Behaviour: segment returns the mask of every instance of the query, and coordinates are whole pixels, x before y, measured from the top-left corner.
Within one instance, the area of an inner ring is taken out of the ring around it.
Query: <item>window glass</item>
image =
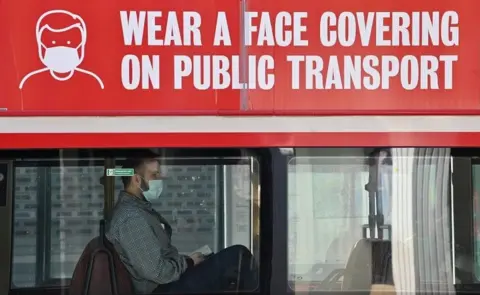
[[[172,242],[182,253],[187,254],[207,244],[215,252],[234,244],[241,244],[252,250],[252,206],[252,192],[251,159],[228,159],[231,164],[225,165],[220,161],[212,162],[211,159],[163,159],[162,172],[166,177],[162,194],[159,199],[151,201],[153,206],[172,226]],[[117,200],[119,192],[124,188],[121,180],[118,176],[115,180],[115,200]],[[121,167],[122,160],[118,159],[116,168]]]
[[[99,221],[112,213],[103,211],[105,202],[114,202],[123,186],[120,177],[105,178],[105,157],[79,157],[78,159],[58,157],[58,152],[53,151],[56,156],[44,158],[13,160],[14,178],[13,199],[14,203],[12,275],[11,280],[12,288],[41,287],[68,285],[77,262],[87,243],[99,234]],[[258,208],[258,193],[254,193],[254,186],[259,184],[258,173],[252,173],[252,166],[257,161],[253,157],[233,158],[210,158],[177,158],[161,159],[163,169],[166,176],[163,193],[159,199],[153,201],[154,208],[168,220],[172,226],[173,232],[172,243],[183,253],[188,254],[206,245],[215,252],[234,244],[242,244],[258,254],[259,230],[254,228],[254,224],[259,224],[259,209],[253,210],[254,203]],[[113,181],[112,191],[108,190],[112,182],[108,181],[107,194],[113,198],[106,201],[105,190],[106,179]],[[91,155],[90,151],[79,150],[78,155]],[[116,167],[120,167],[125,156],[116,160]]]
[[[289,271],[290,279],[296,282],[295,289],[302,290],[302,283],[322,282],[332,271],[343,268],[355,243],[362,238],[362,226],[368,222],[368,193],[364,188],[368,180],[368,167],[364,158],[346,158],[335,161],[330,158],[307,158],[297,157],[290,160],[288,167],[288,202],[289,228],[288,232],[289,242]]]
[[[14,226],[13,235],[12,280],[13,285],[17,287],[27,287],[34,286],[36,282],[36,268],[37,246],[37,217],[38,195],[39,186],[38,181],[38,168],[34,167],[16,167],[14,183],[15,188],[14,199]]]
[[[335,152],[329,149],[329,156],[318,155],[327,149],[312,149],[306,152],[299,148],[288,163],[288,255],[290,287],[296,291],[370,291],[372,284],[395,285],[395,289],[411,293],[454,292],[453,249],[451,213],[451,167],[450,150],[441,148],[394,148],[370,152],[360,149],[343,150]],[[480,181],[478,168],[474,168],[474,180],[479,188]],[[370,234],[369,221],[375,226]],[[302,156],[309,153],[316,156]],[[478,202],[474,209],[478,212]],[[380,228],[376,225],[384,223]]]
[[[97,166],[77,166],[51,167],[51,208],[50,231],[51,238],[50,267],[50,278],[71,278],[76,264],[87,243],[93,238],[99,234],[99,221],[103,218],[104,192],[103,186],[98,181],[99,177],[105,172],[102,164]]]
[[[103,164],[85,161],[61,165],[55,160],[53,164],[40,161],[31,162],[15,162],[14,220],[12,283],[14,287],[26,287],[55,285],[62,281],[58,279],[71,278],[75,266],[84,248],[89,241],[98,234],[99,222],[103,217],[104,194],[103,189],[98,180],[103,173]]]

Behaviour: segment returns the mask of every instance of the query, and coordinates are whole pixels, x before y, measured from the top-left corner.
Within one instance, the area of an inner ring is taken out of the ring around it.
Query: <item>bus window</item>
[[[13,207],[13,217],[11,289],[35,287],[41,288],[67,286],[80,256],[88,242],[99,234],[99,221],[112,215],[113,206],[106,206],[109,202],[114,203],[123,187],[121,177],[106,176],[106,163],[113,163],[111,167],[120,168],[130,152],[124,149],[114,150],[78,150],[76,159],[60,155],[61,151],[50,151],[42,158],[43,152],[34,152],[40,156],[30,159],[19,156],[12,156],[14,170]],[[169,222],[173,229],[172,242],[181,253],[188,254],[206,245],[215,252],[235,244],[242,244],[258,255],[259,230],[253,226],[259,223],[259,203],[259,194],[255,193],[260,182],[259,178],[257,157],[232,149],[225,152],[229,157],[215,156],[215,151],[208,153],[209,157],[159,157],[165,177],[163,192],[159,199],[152,201],[153,207]],[[118,154],[118,159],[111,156]]]
[[[352,248],[362,237],[362,226],[368,222],[368,193],[364,188],[368,180],[368,166],[364,157],[329,158],[309,157],[296,157],[290,160],[288,167],[288,178],[289,238],[289,266],[290,278],[295,281],[295,290],[301,290],[312,282],[321,282],[334,270],[344,268]]]
[[[16,287],[31,287],[47,284],[55,280],[67,279],[71,277],[77,261],[85,246],[92,238],[98,234],[98,225],[103,216],[104,191],[98,180],[104,171],[102,161],[96,163],[90,161],[74,162],[58,166],[59,162],[48,163],[47,161],[16,161],[14,177],[14,224],[13,241],[12,284]]]
[[[369,291],[372,284],[395,285],[396,290],[414,292],[453,291],[454,277],[452,257],[451,188],[450,178],[451,162],[449,149],[433,148],[395,148],[366,153],[367,149],[320,149],[295,149],[295,155],[288,161],[288,271],[290,287],[296,291]]]

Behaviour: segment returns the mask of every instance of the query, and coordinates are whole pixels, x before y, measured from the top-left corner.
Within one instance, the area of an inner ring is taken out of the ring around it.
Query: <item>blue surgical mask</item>
[[[148,182],[148,190],[144,190],[143,193],[144,197],[149,201],[155,200],[159,198],[163,190],[163,180],[151,180],[149,181]]]

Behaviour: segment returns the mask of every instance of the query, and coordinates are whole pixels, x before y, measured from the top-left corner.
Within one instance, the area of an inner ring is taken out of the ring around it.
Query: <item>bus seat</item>
[[[100,235],[89,242],[83,252],[75,268],[70,285],[69,291],[69,295],[130,295],[134,293],[133,286],[130,276],[120,259],[112,244],[105,238],[105,223],[103,219],[100,223]]]
[[[373,284],[371,288],[370,295],[395,295],[396,293],[395,287],[393,285],[377,284]]]
[[[370,239],[363,239],[358,241],[353,249],[347,262],[342,285],[342,290],[349,291],[370,291],[372,284],[393,284],[393,279],[391,261],[391,242],[382,240]]]
[[[372,273],[373,277],[372,284],[387,285],[393,285],[392,257],[392,250],[391,241],[385,240],[372,240],[372,260],[373,258]]]

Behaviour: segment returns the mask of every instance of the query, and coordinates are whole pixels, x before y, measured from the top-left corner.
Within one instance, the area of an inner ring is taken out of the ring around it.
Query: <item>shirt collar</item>
[[[119,201],[122,202],[134,204],[141,207],[146,208],[151,208],[152,206],[152,204],[142,196],[141,198],[138,197],[131,194],[126,191],[122,190],[119,195]]]

